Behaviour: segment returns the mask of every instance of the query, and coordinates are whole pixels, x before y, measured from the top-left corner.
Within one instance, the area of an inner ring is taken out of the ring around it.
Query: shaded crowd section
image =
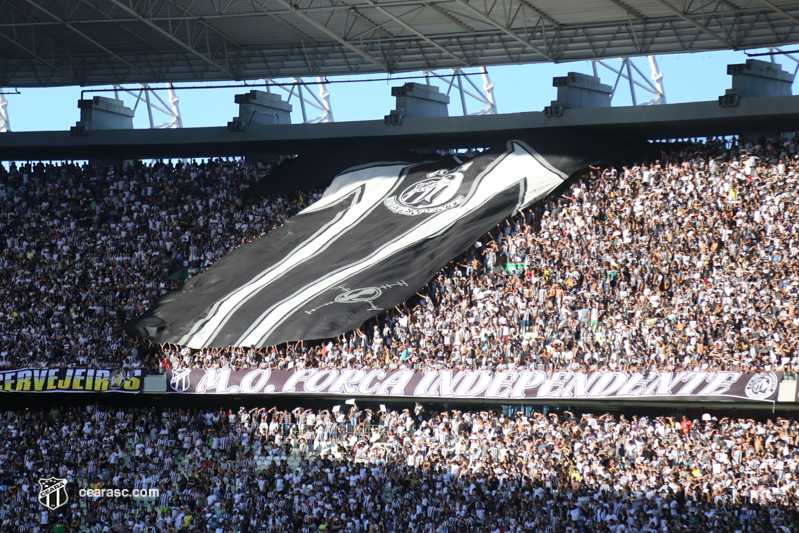
[[[693,532],[792,532],[799,528],[799,489],[795,479],[799,457],[799,423],[781,418],[760,421],[702,415],[700,419],[592,414],[499,413],[476,410],[428,411],[421,403],[403,411],[366,409],[354,404],[325,409],[259,407],[248,410],[108,407],[98,406],[8,410],[0,412],[5,428],[0,440],[0,532],[72,531],[146,533],[187,531],[391,533],[626,532],[644,533]],[[41,479],[66,479],[65,503],[52,511],[38,503]],[[85,497],[86,490],[146,490],[147,497]]]

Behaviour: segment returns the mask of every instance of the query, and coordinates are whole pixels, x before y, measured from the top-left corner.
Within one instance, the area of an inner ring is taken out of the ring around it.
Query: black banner
[[[23,368],[17,369],[0,371],[0,392],[104,392],[137,393],[143,389],[143,377],[141,369],[106,369],[84,368]]]
[[[294,371],[259,369],[249,370],[211,369],[184,369],[167,371],[168,392],[198,394],[316,394],[328,396],[521,400],[544,399],[575,399],[618,400],[641,399],[673,401],[698,400],[725,400],[776,401],[782,373],[702,372],[698,371],[630,373],[607,371],[587,372],[502,371],[498,372],[437,370],[426,371],[402,370],[310,369]]]

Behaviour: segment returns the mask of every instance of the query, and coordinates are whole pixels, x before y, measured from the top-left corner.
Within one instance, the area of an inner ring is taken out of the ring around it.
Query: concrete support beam
[[[89,130],[122,130],[133,129],[133,121],[134,111],[124,105],[124,101],[100,96],[96,96],[89,100],[79,100],[78,105],[81,111],[80,119],[71,130],[72,135],[86,135]]]
[[[108,130],[99,135],[73,136],[67,131],[37,131],[0,134],[0,161],[51,160],[77,160],[103,158],[134,159],[234,156],[271,153],[292,154],[317,147],[345,146],[366,142],[385,142],[404,147],[426,146],[438,150],[483,147],[527,133],[564,128],[584,128],[596,131],[618,132],[653,140],[738,134],[752,132],[799,132],[799,96],[766,98],[743,98],[737,107],[723,108],[715,101],[663,105],[573,109],[558,118],[547,117],[541,112],[531,112],[407,120],[401,128],[386,128],[383,120],[313,124],[297,124],[254,127],[239,133],[230,133],[225,126],[197,128]]]
[[[553,86],[557,88],[557,99],[544,109],[545,116],[562,116],[564,109],[600,108],[610,107],[613,88],[600,82],[599,77],[570,71],[566,76],[553,78]]]
[[[396,107],[389,115],[385,116],[384,123],[388,125],[397,125],[402,123],[403,118],[433,118],[448,117],[449,96],[441,93],[436,86],[414,83],[407,83],[401,87],[392,87],[392,94],[396,99]]]
[[[239,115],[228,123],[228,131],[242,131],[248,126],[252,125],[257,126],[266,125],[291,124],[291,116],[292,106],[282,100],[279,95],[262,91],[253,90],[247,93],[236,95],[234,100],[239,106]]]
[[[781,69],[780,65],[769,62],[749,59],[743,64],[733,64],[727,66],[727,73],[732,76],[732,88],[727,90],[725,94],[719,98],[719,104],[723,107],[732,107],[738,105],[740,98],[764,97],[791,96],[791,88],[793,81],[793,75]]]

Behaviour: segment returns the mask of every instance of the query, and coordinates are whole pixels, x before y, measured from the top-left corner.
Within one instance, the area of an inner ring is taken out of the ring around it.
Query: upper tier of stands
[[[735,145],[712,142],[687,144],[657,160],[588,170],[543,201],[503,223],[443,270],[413,301],[338,339],[258,350],[242,348],[192,350],[178,346],[150,346],[123,336],[119,324],[142,313],[157,296],[180,284],[181,273],[194,274],[237,246],[276,227],[314,199],[314,192],[245,203],[239,191],[267,173],[268,167],[227,160],[193,163],[134,165],[120,171],[71,165],[27,165],[0,171],[0,299],[0,366],[130,365],[149,368],[213,366],[295,368],[299,367],[470,368],[497,369],[762,370],[795,372],[798,366],[796,297],[799,290],[799,152],[796,141]]]

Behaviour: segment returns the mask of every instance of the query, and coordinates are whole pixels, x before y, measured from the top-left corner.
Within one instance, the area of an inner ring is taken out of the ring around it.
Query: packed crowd
[[[53,366],[100,366],[157,367],[159,360],[150,352],[124,339],[119,325],[141,314],[153,300],[237,247],[281,225],[310,200],[306,197],[276,197],[245,205],[239,192],[269,172],[269,165],[247,164],[241,159],[183,163],[129,164],[126,169],[48,164],[0,166],[0,299],[5,303],[0,313],[0,367]]]
[[[795,142],[732,145],[713,141],[688,145],[645,164],[590,169],[544,200],[496,228],[443,270],[415,299],[336,339],[258,349],[236,348],[196,350],[174,345],[155,346],[123,336],[120,324],[141,314],[156,298],[237,246],[270,231],[319,196],[315,193],[244,202],[239,191],[267,173],[269,167],[233,160],[127,166],[124,170],[70,165],[25,165],[0,171],[0,295],[6,304],[0,312],[0,367],[105,365],[143,367],[153,371],[184,367],[282,368],[335,367],[620,370],[696,370],[783,371],[792,376],[799,366],[799,317],[794,309],[799,289],[798,199],[799,149]]]
[[[400,411],[362,409],[353,403],[328,410],[262,408],[249,411],[54,407],[51,411],[11,410],[0,413],[5,430],[0,437],[0,532],[39,533],[62,525],[66,531],[115,532],[239,531],[372,533],[561,532],[663,533],[668,532],[790,532],[799,529],[799,485],[795,482],[799,456],[799,423],[793,420],[760,421],[702,416],[701,420],[594,415],[452,411],[428,412],[420,405]],[[67,502],[52,511],[39,504],[40,478],[66,478]],[[81,496],[80,488],[94,489],[159,489],[147,498]]]
[[[242,348],[195,350],[173,345],[164,348],[164,367],[266,367],[287,369],[308,367],[469,368],[500,370],[529,368],[554,369],[785,371],[791,377],[799,367],[799,317],[795,309],[799,286],[799,195],[799,153],[796,143],[766,143],[729,148],[722,141],[690,145],[651,163],[592,169],[540,203],[500,225],[436,277],[414,300],[358,330],[318,345],[299,344],[260,350]]]

